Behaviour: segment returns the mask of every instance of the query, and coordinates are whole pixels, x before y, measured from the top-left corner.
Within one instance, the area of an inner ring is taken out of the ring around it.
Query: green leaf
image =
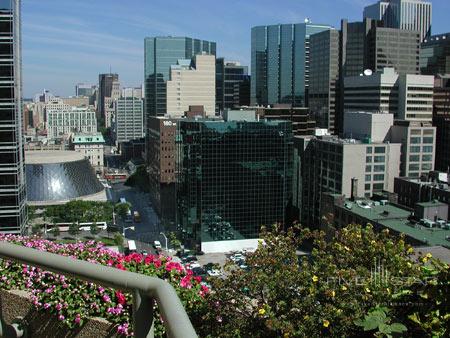
[[[400,333],[406,331],[407,331],[407,327],[404,325],[400,323],[394,323],[390,325],[391,331],[392,332]]]
[[[421,325],[421,322],[418,316],[417,312],[413,314],[408,316],[409,319],[418,324]]]
[[[377,327],[379,328],[379,332],[383,333],[384,334],[388,334],[392,333],[392,331],[390,325],[384,324],[386,323],[382,323]]]

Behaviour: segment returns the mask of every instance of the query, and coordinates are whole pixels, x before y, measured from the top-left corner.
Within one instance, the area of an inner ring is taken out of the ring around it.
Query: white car
[[[208,270],[207,272],[209,276],[216,277],[221,276],[221,272],[218,270],[214,269],[212,270]]]
[[[188,265],[189,269],[192,269],[197,268],[202,266],[198,263],[194,262],[192,263],[191,263]]]
[[[153,245],[155,249],[160,250],[162,247],[160,242],[156,240],[155,240]]]
[[[241,255],[243,254],[238,253],[234,255],[229,258],[234,262],[240,261],[241,260],[245,260],[245,256]]]

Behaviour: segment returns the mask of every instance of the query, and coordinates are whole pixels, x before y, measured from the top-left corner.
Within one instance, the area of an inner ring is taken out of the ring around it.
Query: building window
[[[419,169],[419,164],[410,164],[409,167],[409,171],[418,171]]]
[[[430,163],[423,163],[422,166],[422,170],[431,170],[432,168],[432,164]]]
[[[366,191],[370,191],[371,187],[371,186],[370,182],[369,184],[365,184],[365,189]]]
[[[377,183],[373,184],[373,190],[376,191],[380,191],[384,189],[384,184],[382,183]]]
[[[374,176],[374,181],[384,181],[384,174],[377,174],[375,175]]]
[[[372,171],[372,167],[369,165],[367,165],[365,171],[367,172],[371,172]]]
[[[433,144],[433,139],[434,141],[433,137],[423,137],[423,143],[426,144]]]
[[[420,146],[411,146],[410,148],[410,152],[413,153],[418,153],[422,150],[420,150]]]
[[[371,181],[371,177],[373,176],[369,175],[365,175],[365,181]]]
[[[421,142],[421,138],[419,137],[411,137],[410,139],[410,143],[415,144],[420,144]]]
[[[366,159],[366,163],[372,163],[372,157],[371,156],[367,156]]]
[[[420,159],[420,155],[410,155],[409,157],[409,161],[412,162],[418,162]]]
[[[432,161],[432,155],[422,155],[422,161]]]
[[[367,155],[368,154],[372,154],[372,147],[367,147],[366,150]]]
[[[430,153],[434,152],[433,151],[433,146],[423,146],[423,152]]]
[[[385,147],[375,147],[375,153],[385,153]]]
[[[375,156],[374,158],[374,162],[377,163],[384,163],[385,161],[385,156]]]

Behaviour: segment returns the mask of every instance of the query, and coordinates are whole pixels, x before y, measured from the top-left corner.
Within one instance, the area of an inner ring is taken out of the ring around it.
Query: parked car
[[[245,260],[245,256],[240,253],[237,253],[233,255],[229,258],[234,262],[241,261],[241,260]]]
[[[197,261],[197,257],[193,255],[189,255],[185,257],[184,257],[181,259],[183,263],[187,263]]]
[[[221,274],[220,270],[214,269],[210,270],[209,271],[208,269],[207,274],[212,277],[216,277],[221,276]]]
[[[191,269],[193,273],[194,276],[197,276],[206,277],[207,274],[205,270],[201,267],[196,267],[192,269]]]
[[[153,245],[156,250],[161,250],[162,247],[160,242],[156,240],[155,240]]]

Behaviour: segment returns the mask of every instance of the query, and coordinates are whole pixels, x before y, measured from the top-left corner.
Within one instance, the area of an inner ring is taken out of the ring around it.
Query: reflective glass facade
[[[197,120],[181,120],[178,125],[178,148],[177,223],[181,226],[186,244],[191,247],[204,242],[258,238],[261,225],[270,225],[276,222],[285,223],[286,208],[292,193],[293,141],[291,121],[264,121],[258,122]]]
[[[24,232],[27,219],[25,202],[26,198],[25,189],[24,156],[22,128],[22,107],[21,90],[22,86],[21,75],[21,42],[20,19],[20,0],[0,0],[0,232]]]
[[[185,37],[150,37],[144,39],[144,68],[145,90],[145,111],[148,116],[163,116],[166,112],[166,81],[170,78],[170,65],[176,65],[179,59],[190,59],[194,56],[203,53],[216,55],[216,43],[202,40]]]
[[[56,163],[48,163],[38,164],[34,163],[26,164],[27,185],[28,189],[27,194],[29,202],[40,202],[63,201],[101,192],[104,188],[97,178],[93,168],[91,167],[88,158],[76,161]]]
[[[307,106],[307,96],[309,77],[309,39],[310,35],[330,29],[329,25],[319,25],[308,23],[290,24],[252,27],[251,39],[251,58],[252,66],[251,101],[252,105],[264,105],[280,103],[287,103],[296,106]]]

